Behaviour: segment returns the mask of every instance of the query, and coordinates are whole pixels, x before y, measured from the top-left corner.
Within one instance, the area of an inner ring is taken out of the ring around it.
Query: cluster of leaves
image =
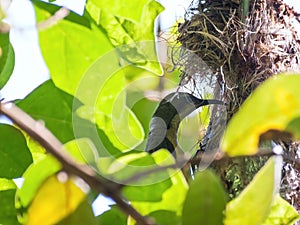
[[[138,85],[127,86],[138,79],[151,77],[151,82],[143,83],[139,82],[138,87],[144,90],[154,88],[159,82],[158,74],[163,72],[156,58],[154,42],[141,42],[145,40],[154,40],[154,19],[163,10],[162,6],[153,0],[123,0],[106,1],[89,0],[82,16],[71,12],[63,19],[52,22],[53,16],[60,8],[54,5],[40,1],[34,0],[37,19],[40,23],[39,39],[42,52],[51,74],[51,79],[37,88],[24,99],[17,102],[18,106],[37,120],[41,120],[61,142],[65,144],[66,151],[80,164],[87,164],[101,175],[123,185],[120,193],[140,214],[154,218],[157,224],[167,225],[172,224],[252,224],[291,224],[300,217],[292,207],[277,195],[278,181],[276,177],[281,170],[280,165],[281,156],[272,156],[239,197],[229,202],[221,183],[214,173],[209,170],[197,173],[189,185],[180,171],[171,168],[175,161],[168,151],[161,150],[151,155],[137,150],[143,146],[143,141],[155,104],[144,98],[129,109],[130,97],[139,99],[139,92],[134,92]],[[91,203],[97,196],[77,178],[67,176],[61,172],[62,166],[37,143],[17,127],[1,124],[0,129],[1,138],[0,147],[0,224],[22,224],[32,225],[39,224],[135,224],[134,220],[114,206],[108,211],[97,217],[92,214]],[[257,91],[232,120],[228,128],[222,144],[222,148],[229,156],[256,154],[260,134],[270,129],[289,131],[299,137],[298,119],[300,115],[300,99],[296,89],[300,84],[298,75],[281,76],[267,83]],[[14,54],[7,34],[0,34],[0,87],[2,88],[12,73],[14,62]],[[18,189],[13,180],[20,177],[25,178],[22,187]],[[169,165],[170,169],[147,173],[150,169]],[[240,121],[251,121],[242,126]],[[144,172],[145,176],[136,176]],[[92,80],[85,81],[85,76]]]

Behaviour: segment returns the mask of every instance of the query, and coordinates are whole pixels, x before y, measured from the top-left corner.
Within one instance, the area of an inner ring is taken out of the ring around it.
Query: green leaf
[[[141,123],[146,134],[149,132],[149,125],[151,121],[152,116],[156,109],[158,105],[158,101],[152,101],[144,97],[143,93],[137,92],[129,92],[128,94],[129,96],[127,100],[127,104],[129,104],[131,109],[135,114]],[[133,103],[129,102],[128,101],[133,101],[131,102]],[[149,113],[144,113],[147,112]]]
[[[42,120],[47,128],[50,129],[57,138],[64,143],[71,140],[75,138],[73,134],[72,121],[72,116],[73,96],[66,93],[56,87],[51,80],[47,81],[37,88],[24,99],[18,102],[17,105],[26,112],[31,115],[34,119],[38,120]]]
[[[4,124],[0,124],[0,135],[2,140],[6,140],[0,142],[0,177],[12,179],[13,178],[17,178],[21,176],[32,162],[32,157],[30,152],[26,144],[26,140],[20,131],[12,126]]]
[[[281,74],[270,78],[256,89],[252,95],[247,99],[240,109],[230,121],[222,141],[221,146],[224,152],[231,156],[256,154],[261,135],[273,130],[281,132],[285,131],[291,121],[292,121],[296,118],[300,117],[300,94],[299,90],[300,84],[300,78],[299,74]]]
[[[97,219],[99,223],[99,224],[104,225],[110,225],[114,224],[119,225],[127,225],[127,216],[121,211],[120,210],[117,206],[113,205],[112,207],[111,205],[111,209],[98,216]]]
[[[46,153],[46,150],[35,140],[29,136],[26,132],[22,131],[23,134],[26,140],[28,148],[29,148],[32,155],[33,161],[34,162],[35,162],[44,157]]]
[[[87,7],[91,15],[101,28],[105,30],[106,34],[113,46],[117,47],[117,50],[119,54],[125,61],[140,67],[151,71],[162,76],[162,70],[156,54],[155,46],[154,27],[154,23],[156,16],[164,9],[157,1],[150,1],[144,6],[142,20],[138,23],[134,22],[118,17],[115,15],[105,11],[104,12],[91,2],[88,2]],[[150,40],[152,41],[145,41]]]
[[[109,174],[113,175],[114,179],[115,179],[120,182],[129,178],[139,172],[146,171],[150,168],[150,169],[156,166],[155,162],[152,156],[144,152],[137,153],[133,153],[129,152],[131,153],[119,157],[110,163],[106,169],[106,173]],[[139,182],[136,181],[131,184],[145,184],[145,182]],[[152,183],[151,180],[150,183]]]
[[[64,19],[77,24],[84,26],[88,28],[91,28],[89,16],[81,16],[71,11],[70,12]],[[42,10],[47,12],[52,15],[54,15],[57,11],[61,9],[61,6],[58,6],[54,4],[50,4],[47,2],[46,2],[39,0],[31,0],[35,6]],[[42,20],[44,18],[41,18],[41,22]]]
[[[0,33],[0,89],[3,88],[6,83],[9,79],[13,71],[15,62],[15,58],[14,51],[9,39],[9,33],[3,34],[5,33]]]
[[[14,182],[14,181],[8,179],[2,178],[0,178],[0,191],[14,189],[16,189],[17,186],[16,185]]]
[[[118,63],[118,59],[113,51],[111,52],[104,57],[98,60],[93,66],[89,68],[76,93],[76,97],[82,101],[85,105],[81,107],[77,110],[77,114],[82,118],[89,120],[93,123],[96,123],[99,128],[103,130],[113,145],[117,148],[124,152],[131,150],[143,141],[144,135],[142,127],[134,114],[130,111],[126,105],[126,85],[123,72]],[[74,129],[74,133],[82,131],[78,129]],[[74,121],[76,126],[80,122]]]
[[[148,0],[115,0],[114,2],[107,0],[98,1],[96,0],[91,0],[91,2],[104,11],[107,11],[112,14],[119,17],[123,17],[127,19],[132,20],[136,22],[139,22],[141,18],[143,9],[145,4],[150,1]]]
[[[115,154],[120,153],[107,139],[106,135],[93,124],[87,120],[78,117],[75,112],[80,105],[82,105],[77,99],[61,90],[56,87],[51,80],[47,81],[37,88],[23,100],[18,102],[18,106],[37,120],[42,120],[47,128],[62,142],[65,143],[75,139],[76,134],[76,138],[87,137],[92,141],[99,153],[102,152],[102,155],[109,150],[110,154]],[[75,124],[78,131],[74,134]],[[73,124],[75,120],[77,123]]]
[[[167,225],[180,225],[181,223],[180,218],[177,214],[176,216],[176,212],[172,211],[162,210],[159,210],[152,212],[148,215],[147,216],[154,218],[156,222],[156,224]]]
[[[80,225],[99,225],[99,224],[94,216],[91,206],[88,202],[87,200],[84,200],[78,207],[75,211],[58,223],[56,224],[59,225],[75,225],[73,224]]]
[[[295,224],[296,221],[300,220],[300,216],[293,206],[292,206],[278,195],[277,196],[272,205],[271,211],[267,218],[264,222],[263,225],[291,225]]]
[[[278,189],[277,184],[275,180],[275,165],[276,157],[271,157],[255,176],[248,186],[245,188],[239,196],[228,203],[226,207],[224,225],[260,225],[267,217],[270,211],[273,199],[277,189]]]
[[[61,169],[61,166],[56,159],[49,155],[45,156],[45,157],[34,164],[31,165],[25,173],[23,177],[24,177],[24,182],[21,188],[17,192],[18,206],[21,208],[26,208],[29,204],[35,195],[38,189],[45,179],[57,172]]]
[[[213,172],[207,170],[202,172],[198,172],[195,176],[195,178],[190,185],[183,208],[182,217],[182,225],[196,225],[200,224],[221,225],[223,220],[223,212],[226,205],[227,197],[223,188],[220,181]]]
[[[129,186],[124,187],[122,192],[125,197],[130,201],[141,202],[157,202],[162,201],[163,197],[163,193],[171,187],[172,185],[171,181],[168,179],[164,180],[166,181],[161,181],[161,182],[150,185],[138,186]]]
[[[0,224],[4,224],[15,225],[19,224],[17,218],[17,211],[15,208],[15,197],[16,187],[15,183],[11,180],[0,178]]]
[[[295,138],[296,139],[300,139],[300,117],[298,117],[294,119],[289,122],[285,130],[293,134]]]
[[[188,187],[185,179],[181,171],[177,169],[168,169],[167,172],[169,173],[168,177],[161,176],[157,178],[156,183],[164,182],[163,177],[166,181],[166,179],[170,179],[171,185],[162,195],[162,200],[158,202],[146,201],[142,202],[138,201],[131,201],[132,206],[136,208],[142,215],[148,215],[153,212],[160,210],[164,210],[168,211],[173,212],[179,217],[181,216],[183,203],[186,196],[187,191]],[[161,150],[152,154],[154,160],[156,164],[162,166],[171,165],[175,163],[174,159],[170,153],[166,150]],[[147,195],[149,196],[157,194],[155,189],[147,189]],[[134,224],[134,220],[130,220],[129,224]],[[155,176],[155,173],[152,174]],[[155,180],[152,181],[155,182]]]
[[[18,199],[18,203],[19,207],[26,208],[34,197],[38,189],[45,180],[50,176],[56,173],[61,169],[61,165],[55,158],[50,155],[45,155],[38,160],[28,168],[24,175],[24,182],[21,188],[17,192]],[[82,163],[88,163],[94,166],[97,155],[97,152],[95,152],[95,149],[90,149],[90,147],[93,148],[92,143],[87,139],[79,139],[68,142],[66,145],[65,143],[66,150],[77,162]]]
[[[92,165],[96,165],[96,162],[99,157],[98,152],[96,148],[90,139],[86,138],[82,138],[74,140],[73,140],[69,142],[64,145],[68,153],[72,156],[74,160],[79,163]]]
[[[0,191],[0,224],[16,225],[20,225],[19,224],[17,217],[17,211],[15,207],[15,196],[16,188],[13,188],[9,189]]]
[[[49,27],[39,30],[39,36],[41,51],[50,71],[51,77],[56,85],[63,90],[71,94],[74,94],[80,81],[86,70],[97,58],[112,49],[111,45],[104,34],[100,31],[98,27],[90,21],[88,21],[90,28],[77,23],[72,22],[66,19],[60,21]],[[42,21],[47,20],[52,14],[42,8],[36,7],[37,20]],[[84,17],[88,20],[88,14]]]
[[[149,40],[153,40],[155,39],[154,32],[155,34],[154,27],[154,23],[156,18],[164,9],[164,7],[159,3],[157,1],[151,0],[144,6],[142,18],[140,22],[139,23],[135,23],[131,21],[125,20],[124,20],[122,24],[124,25],[125,29],[128,33],[135,41]]]
[[[140,153],[130,153],[120,157],[116,159],[106,158],[100,158],[98,162],[99,168],[100,173],[104,176],[118,183],[124,183],[125,180],[142,172],[146,172],[152,169],[157,168],[154,158],[150,155],[144,152]],[[148,174],[126,183],[122,190],[122,193],[127,200],[132,201],[139,201],[157,202],[162,200],[162,196],[165,191],[171,187],[172,183],[169,177],[169,173],[164,170],[157,172]]]

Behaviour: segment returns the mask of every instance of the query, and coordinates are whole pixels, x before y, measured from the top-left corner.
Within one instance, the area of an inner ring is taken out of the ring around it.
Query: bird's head
[[[160,103],[154,115],[155,116],[163,118],[166,122],[167,124],[170,119],[174,118],[175,115],[178,115],[180,121],[186,117],[188,115],[194,111],[199,107],[211,104],[223,104],[223,102],[215,99],[207,100],[200,99],[196,97],[191,94],[183,92],[175,92],[166,96]]]

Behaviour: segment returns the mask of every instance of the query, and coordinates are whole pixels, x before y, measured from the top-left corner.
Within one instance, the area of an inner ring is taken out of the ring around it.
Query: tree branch
[[[268,156],[269,157],[276,155],[282,155],[283,158],[287,161],[293,162],[294,163],[300,167],[300,160],[296,159],[292,159],[288,157],[281,153],[276,152],[272,149],[260,148],[258,152],[256,154],[252,155],[230,157],[221,151],[219,150],[218,152],[210,153],[205,152],[205,154],[197,154],[194,158],[190,159],[185,157],[175,160],[177,161],[173,164],[162,166],[158,166],[142,172],[135,174],[121,182],[122,184],[127,185],[133,182],[135,182],[146,177],[151,174],[160,172],[169,169],[180,169],[184,167],[188,162],[192,165],[198,165],[201,163],[208,164],[214,161],[224,162],[224,161],[232,159],[232,158],[251,157],[251,158],[258,157]]]
[[[77,176],[83,179],[88,185],[99,193],[101,193],[114,200],[119,207],[127,214],[134,218],[139,225],[154,225],[154,222],[150,219],[143,216],[138,212],[129,204],[123,200],[120,196],[120,185],[104,178],[99,176],[92,168],[87,165],[77,164],[66,152],[62,151],[64,147],[62,143],[40,122],[35,120],[26,113],[19,108],[13,103],[6,103],[0,102],[0,112],[5,115],[9,118],[18,126],[34,139],[59,161],[62,165],[64,170],[69,173]]]

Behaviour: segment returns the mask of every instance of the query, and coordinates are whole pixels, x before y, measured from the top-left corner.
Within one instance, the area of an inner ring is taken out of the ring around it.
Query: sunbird
[[[180,123],[184,118],[197,109],[202,106],[213,104],[224,104],[222,101],[214,99],[200,99],[191,94],[183,92],[175,92],[168,95],[161,101],[154,114],[151,121],[150,126],[150,130],[146,146],[146,152],[152,153],[162,148],[166,149],[170,152],[176,157],[176,155],[184,154],[178,145],[177,134]]]

